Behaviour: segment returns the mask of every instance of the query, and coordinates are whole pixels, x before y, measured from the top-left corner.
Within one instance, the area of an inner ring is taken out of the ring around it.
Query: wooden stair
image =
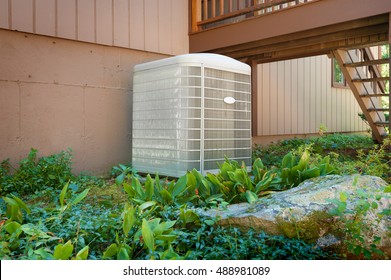
[[[372,131],[373,136],[377,143],[381,143],[388,134],[386,127],[390,131],[391,125],[391,121],[386,119],[384,112],[390,112],[390,108],[385,108],[383,104],[387,97],[390,105],[391,97],[389,90],[387,92],[386,82],[390,81],[390,77],[383,77],[378,65],[390,64],[390,58],[385,58],[379,59],[374,57],[369,47],[360,49],[344,50],[336,50],[333,54],[339,65],[347,83],[352,91],[368,123]]]

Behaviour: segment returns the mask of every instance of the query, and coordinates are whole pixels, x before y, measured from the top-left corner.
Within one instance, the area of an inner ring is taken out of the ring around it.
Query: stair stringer
[[[375,123],[385,122],[385,116],[383,112],[379,111],[370,111],[367,109],[380,108],[381,106],[381,98],[376,96],[363,98],[362,95],[370,95],[376,93],[371,82],[353,81],[360,79],[369,78],[366,72],[365,66],[355,67],[345,67],[345,64],[359,62],[360,60],[355,50],[334,50],[334,56],[338,63],[344,76],[346,81],[353,93],[372,131],[374,139],[378,142],[382,142],[383,138],[386,133],[384,127],[378,125]]]

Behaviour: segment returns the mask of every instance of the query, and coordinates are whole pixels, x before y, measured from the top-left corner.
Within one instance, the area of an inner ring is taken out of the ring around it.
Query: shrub
[[[37,158],[38,151],[32,148],[27,157],[20,162],[19,167],[12,173],[11,167],[8,160],[2,161],[0,172],[0,186],[1,184],[0,194],[5,194],[13,192],[21,194],[30,194],[44,189],[49,187],[56,189],[60,188],[70,179],[74,178],[71,171],[72,158],[70,150],[62,152],[45,157]]]
[[[357,157],[353,160],[343,160],[339,159],[339,155],[333,162],[333,164],[341,173],[348,174],[352,174],[356,173],[369,175],[381,177],[388,182],[391,182],[391,155],[389,151],[391,143],[391,137],[389,137],[384,140],[383,144],[379,145],[375,144],[369,149],[357,149]]]
[[[301,139],[297,138],[289,139],[270,144],[271,145],[256,145],[253,150],[253,156],[254,160],[259,157],[267,166],[279,166],[285,153],[291,152],[311,146],[312,152],[320,155],[325,156],[331,151],[337,153],[341,153],[340,159],[349,160],[356,157],[356,150],[363,149],[365,150],[373,148],[373,140],[369,136],[358,134],[328,134],[321,137],[312,137]]]
[[[381,251],[379,246],[382,240],[390,237],[391,227],[388,227],[388,231],[387,236],[377,236],[372,229],[379,227],[383,219],[390,217],[391,211],[390,206],[378,212],[379,205],[389,202],[391,198],[391,185],[374,194],[368,194],[365,187],[350,195],[344,192],[340,193],[340,198],[328,200],[335,205],[330,211],[333,216],[337,217],[337,221],[334,225],[341,235],[341,239],[347,252],[357,258],[373,259],[374,258],[385,258],[385,254]],[[357,201],[355,207],[348,207],[354,200]],[[373,218],[368,220],[368,216]],[[348,257],[344,251],[345,257]]]

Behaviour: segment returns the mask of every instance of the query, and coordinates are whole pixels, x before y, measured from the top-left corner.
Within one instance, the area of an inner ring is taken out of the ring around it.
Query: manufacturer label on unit
[[[236,102],[235,98],[231,97],[225,97],[223,101],[227,104],[234,104]]]

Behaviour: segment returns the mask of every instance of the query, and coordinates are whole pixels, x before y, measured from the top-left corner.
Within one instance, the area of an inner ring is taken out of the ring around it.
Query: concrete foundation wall
[[[133,65],[165,57],[165,55],[116,47],[112,47],[0,29],[0,161],[9,157],[14,165],[27,155],[31,147],[38,149],[40,156],[57,153],[68,148],[73,150],[75,172],[87,171],[96,174],[108,172],[112,166],[121,163],[129,163],[131,159],[131,97]]]

